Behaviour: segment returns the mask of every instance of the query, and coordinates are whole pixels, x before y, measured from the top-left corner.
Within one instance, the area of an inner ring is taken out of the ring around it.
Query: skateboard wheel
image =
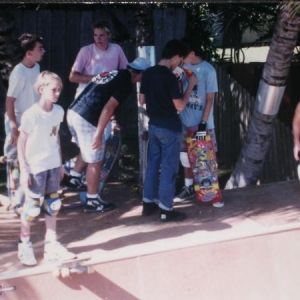
[[[60,275],[60,270],[55,268],[52,272],[53,277],[54,277],[58,278]]]
[[[87,266],[87,274],[91,274],[94,273],[94,267],[92,266]]]
[[[69,268],[65,267],[67,268],[62,268],[61,271],[61,275],[64,279],[65,278],[70,276],[70,272]]]

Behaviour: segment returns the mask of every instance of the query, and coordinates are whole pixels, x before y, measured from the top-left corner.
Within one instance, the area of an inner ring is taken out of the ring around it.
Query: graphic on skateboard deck
[[[63,278],[70,277],[71,274],[84,274],[82,273],[92,274],[94,271],[93,265],[88,263],[90,260],[90,258],[75,258],[75,259],[63,261],[55,262],[53,264],[52,275],[57,278],[61,277]]]
[[[193,172],[194,182],[194,188],[196,195],[197,202],[204,204],[211,204],[216,202],[220,202],[222,198],[219,186],[218,179],[218,168],[216,158],[216,154],[214,148],[213,142],[209,134],[205,132],[197,132],[196,138],[193,136],[193,132],[189,130],[187,137],[187,151],[190,164]]]
[[[108,191],[105,190],[105,185],[111,171],[113,167],[119,156],[121,147],[121,137],[120,132],[113,132],[110,136],[106,142],[105,151],[101,170],[100,181],[98,189],[99,194],[104,194]],[[86,199],[86,191],[81,191],[83,192],[79,192],[79,197],[81,201],[81,203],[75,203],[64,207],[68,208],[79,208],[84,206]]]

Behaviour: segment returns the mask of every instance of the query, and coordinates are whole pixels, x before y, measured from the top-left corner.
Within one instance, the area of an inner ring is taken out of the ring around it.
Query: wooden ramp
[[[113,186],[108,196],[119,206],[117,210],[103,214],[85,214],[79,210],[63,210],[60,214],[58,223],[60,239],[71,250],[83,256],[91,256],[95,271],[93,274],[72,275],[68,278],[54,278],[50,270],[41,263],[37,267],[28,268],[22,267],[16,258],[16,243],[18,235],[18,219],[11,213],[7,213],[4,207],[0,208],[1,217],[0,230],[1,242],[0,271],[0,284],[4,287],[16,287],[15,291],[7,292],[5,299],[39,300],[58,299],[100,299],[121,300],[126,299],[159,300],[206,299],[210,300],[261,299],[297,299],[300,289],[298,277],[300,266],[300,234],[299,203],[300,187],[299,182],[293,181],[223,192],[226,206],[221,209],[198,205],[192,201],[177,206],[188,214],[189,218],[183,222],[166,224],[157,222],[156,217],[141,218],[140,196],[120,185]],[[33,242],[37,258],[42,259],[43,244],[42,240],[44,227],[42,219],[33,225]],[[71,197],[64,201],[73,201]],[[6,244],[2,241],[5,236]]]

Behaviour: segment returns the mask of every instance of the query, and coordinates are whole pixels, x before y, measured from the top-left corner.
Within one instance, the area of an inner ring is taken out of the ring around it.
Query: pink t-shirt
[[[109,46],[107,50],[102,50],[98,49],[94,43],[87,46],[82,47],[79,52],[73,65],[72,70],[78,72],[82,74],[91,75],[95,75],[100,74],[106,71],[110,71],[116,69],[126,69],[128,61],[121,47],[117,44],[109,43]],[[80,83],[78,86],[75,97],[77,97],[87,84]]]

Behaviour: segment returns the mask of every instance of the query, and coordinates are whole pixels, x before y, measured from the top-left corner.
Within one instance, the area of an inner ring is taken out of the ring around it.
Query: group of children
[[[197,51],[199,45],[187,40],[170,40],[164,47],[161,60],[152,68],[146,59],[138,58],[129,63],[119,45],[109,43],[110,31],[106,24],[99,22],[94,25],[94,43],[81,49],[72,68],[69,80],[80,84],[78,93],[67,112],[67,122],[74,141],[79,146],[80,152],[67,183],[73,188],[82,189],[81,174],[86,173],[87,194],[85,211],[90,212],[108,211],[115,208],[114,204],[105,202],[98,193],[98,187],[107,131],[111,129],[111,122],[114,118],[115,109],[132,93],[132,83],[141,82],[139,102],[145,104],[149,120],[149,145],[143,199],[142,216],[150,216],[159,209],[159,221],[179,221],[185,218],[184,214],[173,209],[173,202],[180,202],[193,196],[193,179],[188,172],[189,166],[186,156],[185,139],[187,128],[193,128],[196,132],[199,126],[207,128],[214,138],[213,111],[212,107],[214,94],[217,90],[216,74],[212,66],[203,60]],[[15,147],[18,156],[23,192],[20,239],[18,245],[18,256],[22,264],[31,266],[37,264],[30,239],[30,224],[43,210],[45,214],[46,232],[45,237],[44,258],[48,260],[59,259],[73,259],[75,255],[58,242],[56,231],[56,216],[62,205],[58,195],[63,172],[59,133],[60,124],[63,120],[64,112],[57,102],[63,86],[62,81],[57,74],[47,71],[40,72],[39,63],[45,53],[41,38],[35,35],[23,34],[20,39],[24,59],[13,70],[10,76],[6,100],[6,138],[4,154],[8,153],[8,148]],[[183,63],[193,70],[193,74],[183,83],[183,94],[177,80],[172,71]],[[185,181],[185,186],[179,196],[175,197],[175,180],[180,161],[187,170]],[[114,52],[114,63],[106,61],[107,66],[100,67],[101,63],[89,58],[89,56],[105,57],[105,52]]]

